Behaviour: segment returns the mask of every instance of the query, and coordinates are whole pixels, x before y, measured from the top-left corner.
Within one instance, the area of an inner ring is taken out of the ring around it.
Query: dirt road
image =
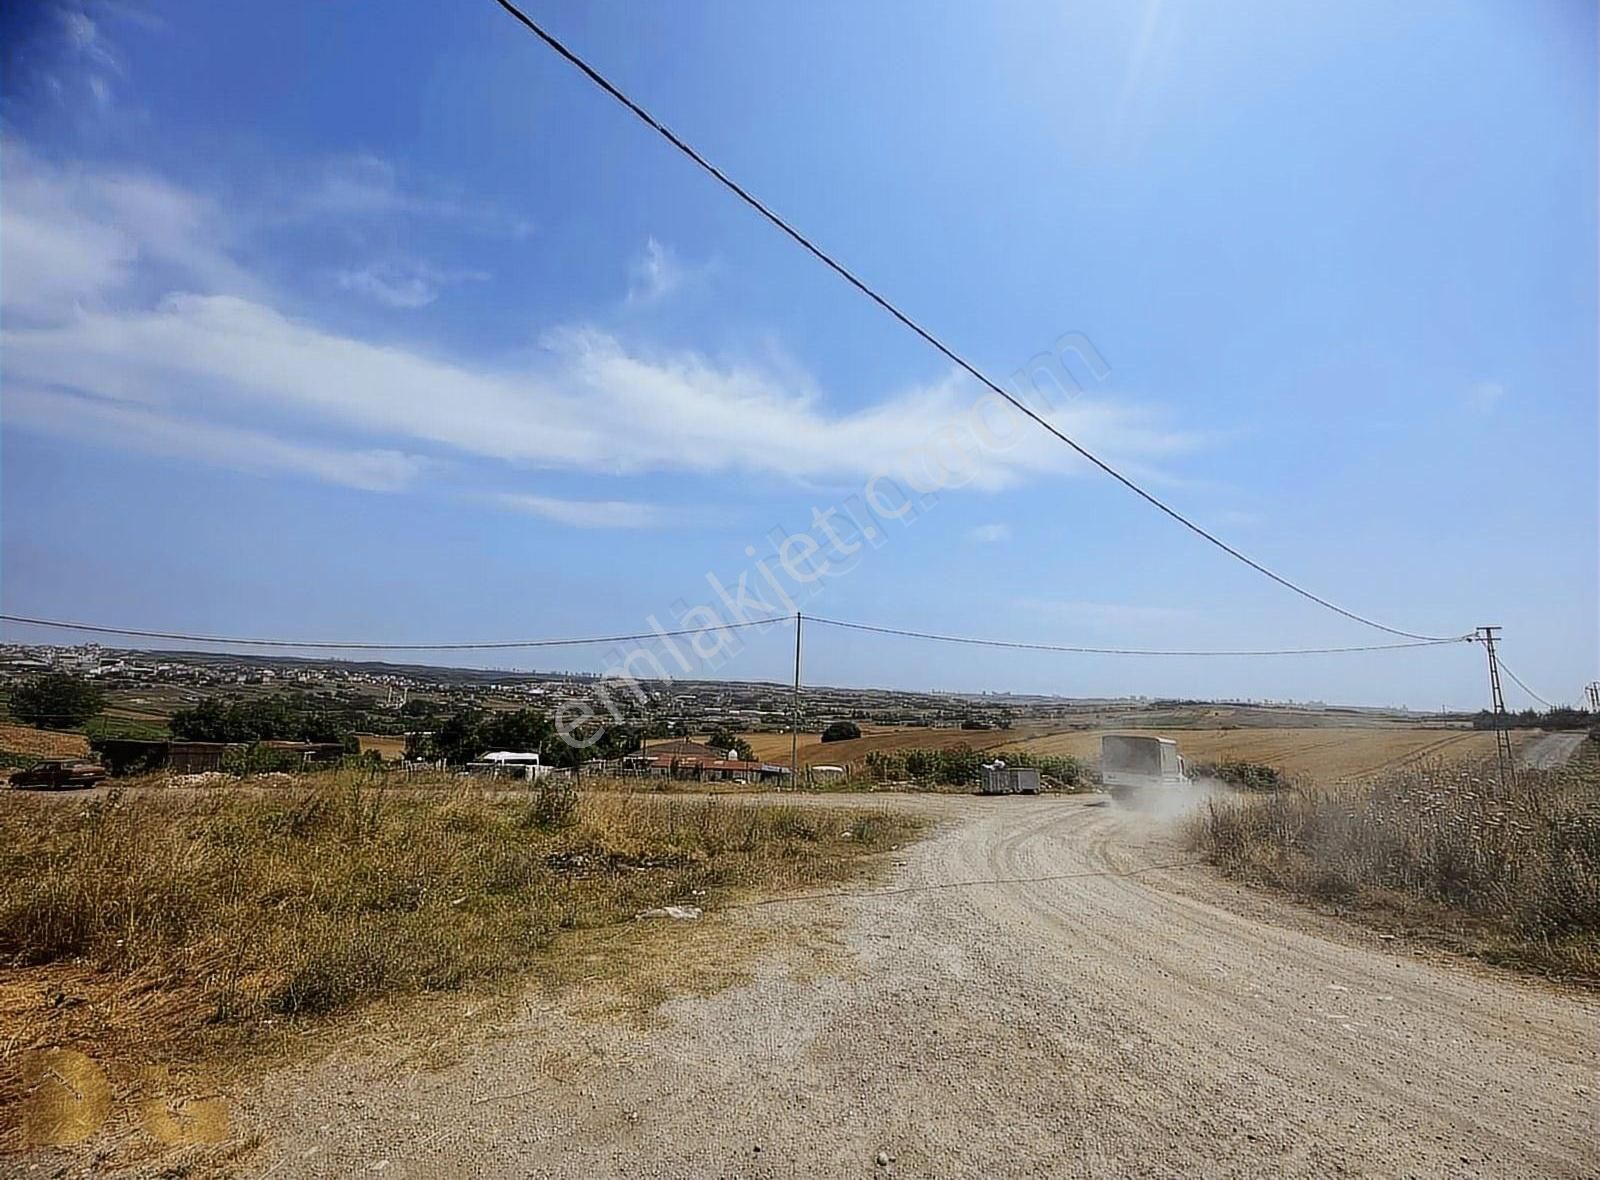
[[[245,1115],[269,1140],[250,1166],[281,1176],[1076,1176],[1599,1176],[1600,1001],[1522,979],[1432,958],[1223,883],[1199,866],[1137,870],[1189,859],[1167,828],[1083,798],[899,798],[890,805],[934,808],[946,822],[870,895],[759,906],[720,915],[731,938],[778,934],[780,950],[763,954],[755,981],[710,995],[670,1000],[647,1027],[580,1013],[593,997],[534,998],[446,1069],[430,1072],[398,1054],[338,1059],[272,1079]]]
[[[1532,740],[1519,753],[1518,760],[1527,767],[1539,769],[1552,769],[1564,765],[1575,753],[1586,737],[1583,732],[1546,734]]]

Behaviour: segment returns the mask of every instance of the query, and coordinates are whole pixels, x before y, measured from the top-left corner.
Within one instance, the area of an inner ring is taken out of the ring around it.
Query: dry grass
[[[355,774],[300,779],[287,788],[100,795],[91,799],[0,796],[0,1007],[8,1042],[0,1046],[0,1107],[19,1096],[29,1052],[66,1047],[130,1069],[237,1056],[292,1027],[303,1031],[380,997],[458,989],[522,972],[549,958],[564,936],[629,922],[639,911],[673,902],[710,906],[738,891],[784,891],[859,873],[866,855],[906,840],[919,824],[914,818],[875,812],[615,795],[485,794],[476,790],[383,792]]]
[[[1492,764],[1450,765],[1436,763],[1405,767],[1361,788],[1302,788],[1261,798],[1213,800],[1194,826],[1193,836],[1212,862],[1231,876],[1353,911],[1385,925],[1400,924],[1485,958],[1600,986],[1600,748],[1590,742],[1570,766],[1559,770],[1523,770],[1512,786],[1500,787]]]

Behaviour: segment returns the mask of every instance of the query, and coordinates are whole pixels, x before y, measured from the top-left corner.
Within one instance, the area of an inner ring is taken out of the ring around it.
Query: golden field
[[[22,755],[39,758],[87,757],[89,750],[87,738],[81,733],[44,730],[13,723],[2,723],[0,727],[0,749]]]
[[[1147,733],[1176,738],[1182,755],[1192,763],[1232,759],[1268,764],[1287,773],[1328,780],[1362,777],[1392,768],[1434,759],[1457,762],[1495,754],[1493,732],[1434,727],[1342,726],[1171,729],[1119,728],[1065,730],[1019,727],[1007,731],[863,727],[862,738],[824,744],[816,734],[801,734],[798,753],[801,765],[861,763],[869,753],[918,748],[941,749],[964,743],[977,750],[1021,750],[1039,754],[1066,755],[1097,761],[1101,737],[1108,733]],[[791,740],[789,734],[760,733],[746,735],[758,759],[787,763]],[[1518,745],[1532,735],[1527,731],[1513,732],[1513,742]]]

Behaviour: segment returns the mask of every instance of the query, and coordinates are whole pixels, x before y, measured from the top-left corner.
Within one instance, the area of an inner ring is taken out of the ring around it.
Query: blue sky
[[[902,467],[968,414],[980,391],[586,83],[487,3],[284,4],[19,5],[5,37],[0,259],[3,595],[8,612],[163,629],[399,642],[627,632],[674,621],[816,519]],[[1595,9],[1589,4],[605,5],[532,5],[531,12],[716,161],[987,370],[1008,381],[1040,354],[1061,356],[1072,381],[1048,411],[1060,426],[1250,554],[1335,601],[1404,629],[1447,635],[1498,622],[1515,672],[1546,697],[1572,701],[1597,673]],[[976,452],[957,480],[808,588],[807,612],[916,629],[1096,646],[1221,648],[1357,644],[1386,639],[1294,597],[1186,533],[1039,433]],[[1296,660],[1095,659],[954,648],[813,629],[805,674],[818,682],[1109,695],[1245,696],[1464,707],[1483,702],[1481,655],[1474,647]],[[719,675],[786,678],[788,636],[754,634]],[[600,670],[616,653],[571,650],[479,662]]]

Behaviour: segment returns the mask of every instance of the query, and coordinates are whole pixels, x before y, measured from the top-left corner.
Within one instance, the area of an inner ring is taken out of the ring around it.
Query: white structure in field
[[[468,764],[467,770],[471,773],[483,774],[493,777],[507,777],[534,781],[551,770],[543,766],[539,754],[535,752],[494,751],[482,755],[480,759]]]
[[[983,765],[978,794],[1038,794],[1040,790],[1040,770],[1030,767],[1009,767],[1002,759]]]

